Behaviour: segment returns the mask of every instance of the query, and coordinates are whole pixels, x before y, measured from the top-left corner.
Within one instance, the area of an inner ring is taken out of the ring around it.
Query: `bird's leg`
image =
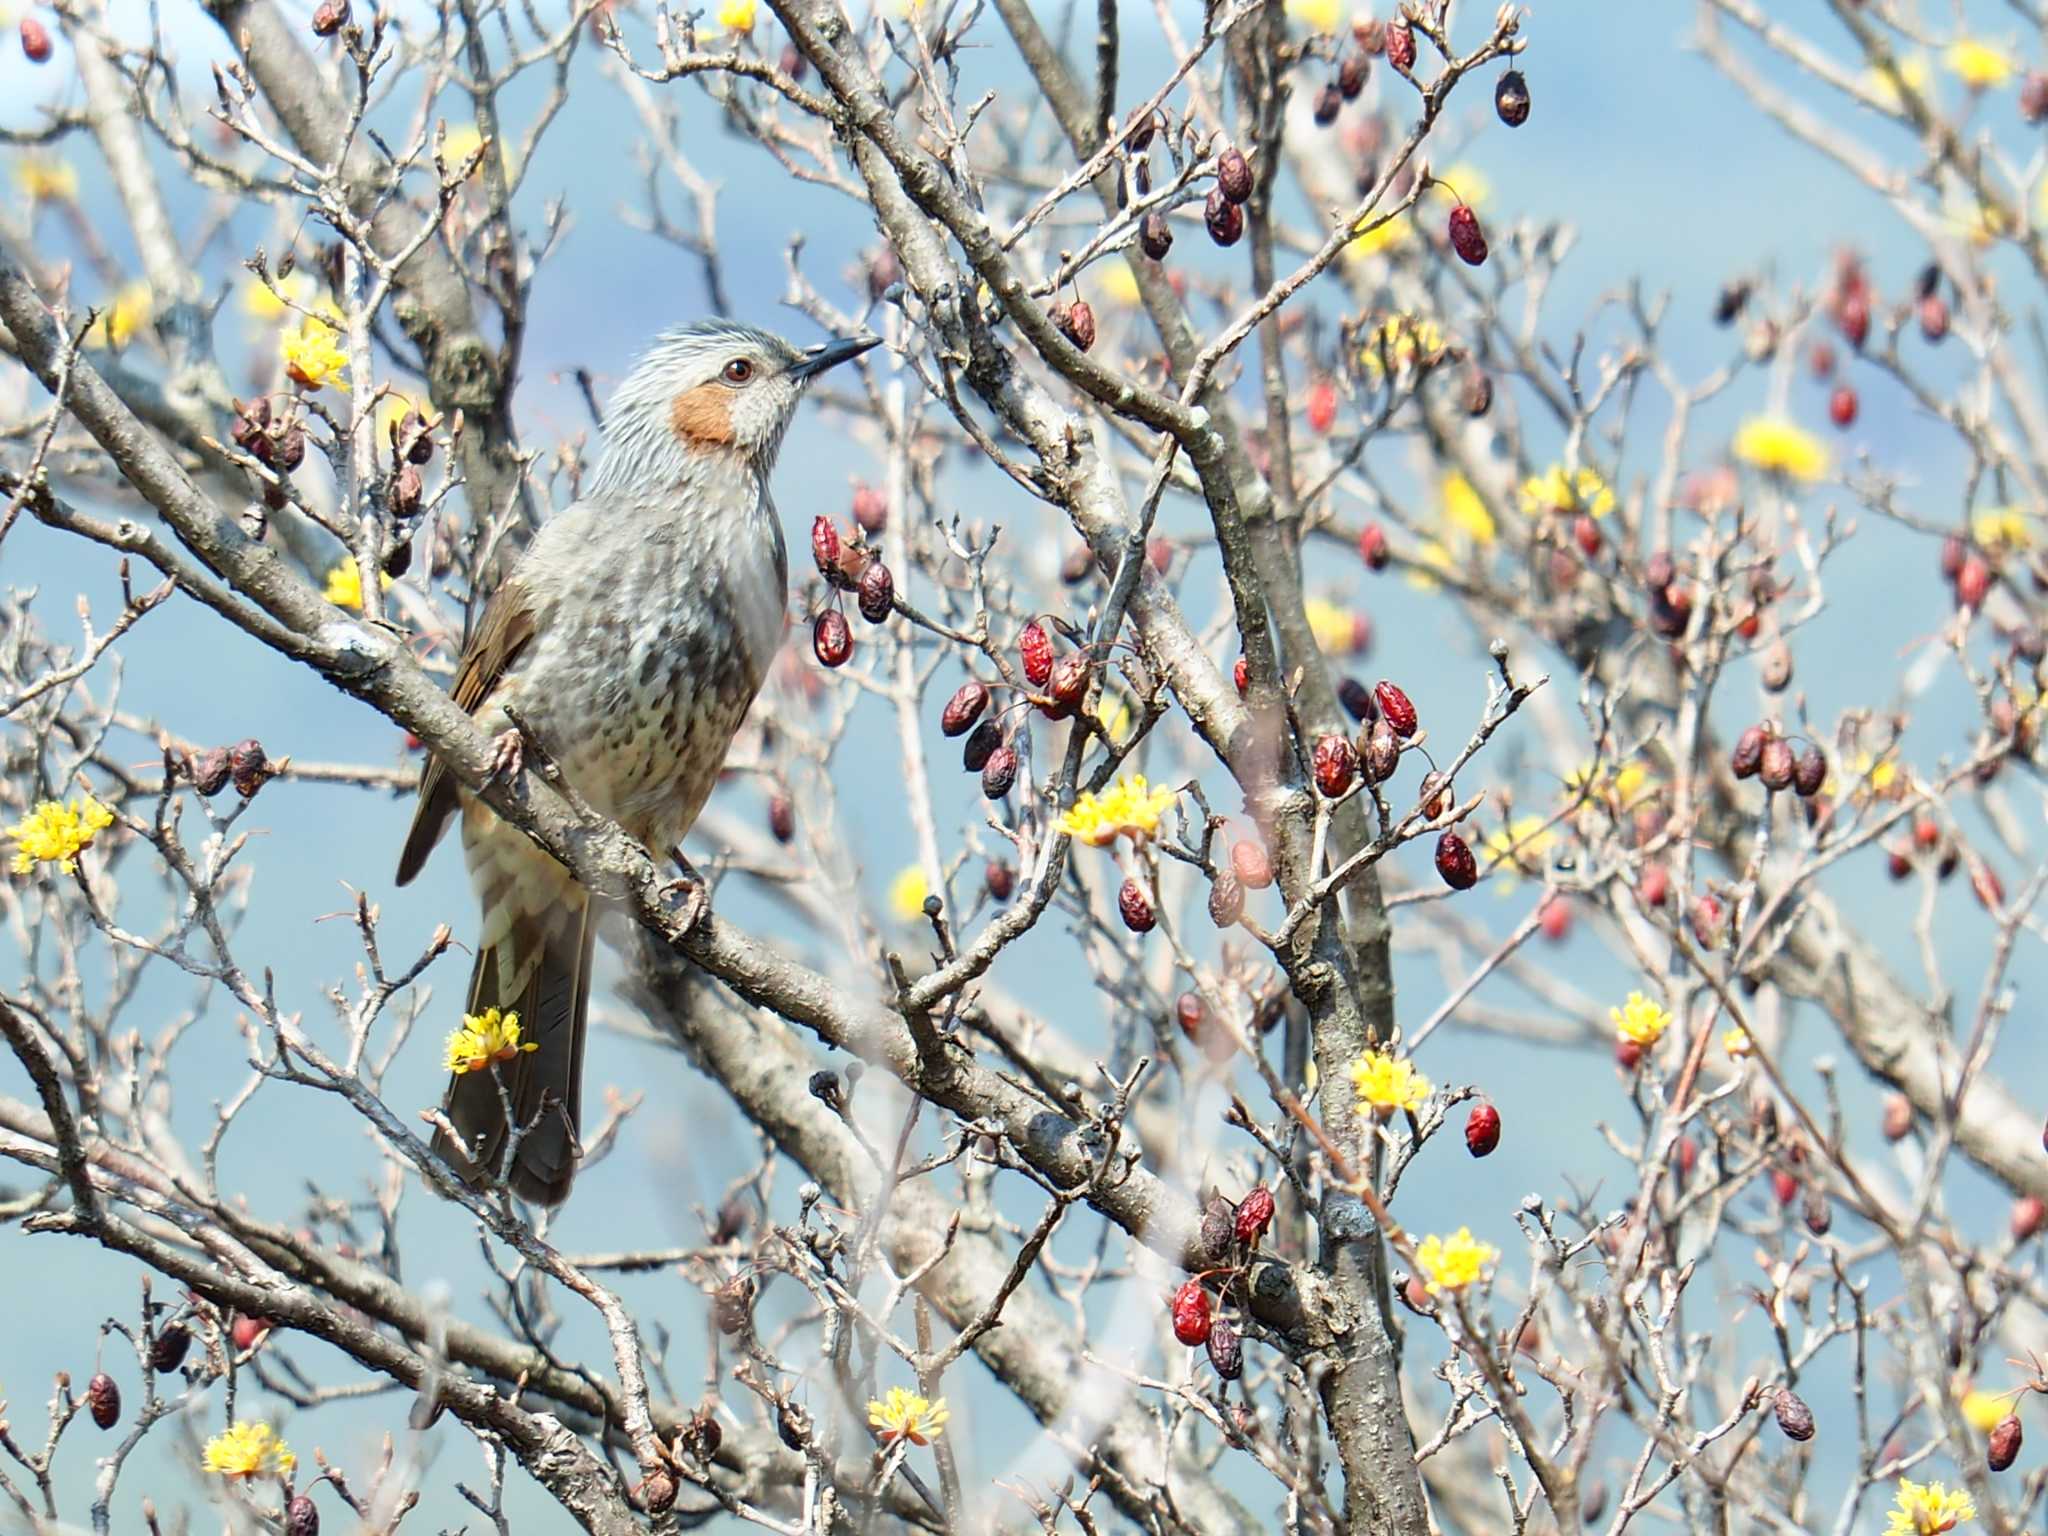
[[[515,724],[493,739],[488,769],[482,781],[487,785],[502,779],[510,780],[517,777],[524,769],[525,735]]]
[[[672,852],[679,874],[660,887],[660,894],[666,906],[679,917],[683,936],[692,933],[709,910],[708,884],[679,849]]]

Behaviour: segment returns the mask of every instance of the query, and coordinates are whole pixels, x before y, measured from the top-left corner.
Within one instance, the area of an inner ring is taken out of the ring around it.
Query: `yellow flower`
[[[1782,418],[1756,417],[1743,423],[1734,438],[1733,451],[1736,458],[1756,468],[1784,474],[1792,478],[1809,482],[1822,478],[1829,470],[1828,452],[1818,438]]]
[[[1951,45],[1944,56],[1946,67],[1974,91],[1998,87],[2007,83],[2014,71],[2014,66],[2009,56],[1996,47],[1975,39],[1963,38]]]
[[[1743,1058],[1753,1054],[1753,1043],[1746,1029],[1738,1025],[1725,1030],[1720,1038],[1723,1048],[1731,1057]]]
[[[6,830],[17,846],[12,865],[15,874],[28,874],[37,863],[55,863],[66,874],[75,872],[77,855],[92,843],[96,834],[113,823],[112,811],[88,793],[74,797],[68,806],[49,799],[39,802],[33,811]]]
[[[1979,512],[1973,516],[1971,525],[1974,541],[1996,555],[2024,551],[2032,546],[2032,537],[2025,516],[2018,508],[2007,506]]]
[[[1377,224],[1373,222],[1382,216],[1377,210],[1361,218],[1355,227],[1358,231],[1357,237],[1344,247],[1343,258],[1356,263],[1404,243],[1413,236],[1409,221],[1405,216],[1395,216]]]
[[[281,353],[288,375],[306,389],[316,391],[331,383],[345,392],[349,387],[346,375],[349,364],[348,355],[340,345],[337,329],[319,316],[304,316],[296,329],[286,333],[281,342]]]
[[[1896,1490],[1896,1507],[1890,1512],[1886,1536],[1939,1536],[1976,1517],[1974,1504],[1967,1492],[1960,1489],[1950,1494],[1942,1483],[1918,1484],[1902,1476]]]
[[[1631,991],[1623,1007],[1610,1008],[1610,1017],[1620,1038],[1645,1047],[1653,1045],[1672,1022],[1672,1014],[1639,991]]]
[[[1412,1112],[1420,1108],[1431,1092],[1431,1083],[1407,1060],[1376,1049],[1369,1049],[1351,1062],[1348,1070],[1353,1083],[1355,1100],[1361,1113],[1396,1109]]]
[[[296,304],[303,308],[313,303],[317,290],[314,281],[304,272],[294,271],[268,285],[253,279],[241,289],[241,302],[244,313],[254,319],[265,322],[281,320],[293,312],[287,304]]]
[[[1416,565],[1405,574],[1408,584],[1420,591],[1436,591],[1441,585],[1436,573],[1447,573],[1453,569],[1454,563],[1450,551],[1442,544],[1434,540],[1425,540],[1416,551]]]
[[[1463,474],[1454,471],[1444,477],[1441,488],[1445,521],[1473,543],[1484,546],[1493,543],[1497,534],[1496,521],[1477,491]]]
[[[1417,1246],[1416,1261],[1428,1291],[1433,1294],[1464,1289],[1480,1279],[1485,1269],[1500,1258],[1499,1250],[1492,1245],[1476,1240],[1467,1227],[1462,1226],[1448,1238],[1430,1234]]]
[[[1904,104],[1889,72],[1872,68],[1863,75],[1863,83],[1871,95],[1890,111],[1899,112]],[[1907,87],[1916,94],[1924,94],[1930,75],[1929,61],[1922,55],[1913,55],[1897,61],[1899,75]]]
[[[1971,1427],[1987,1435],[2010,1411],[2011,1396],[1999,1396],[1973,1389],[1963,1394],[1959,1401],[1959,1410]]]
[[[1096,717],[1097,724],[1113,744],[1122,745],[1132,728],[1135,717],[1131,703],[1119,693],[1106,691],[1100,700]]]
[[[1430,189],[1431,195],[1444,203],[1454,205],[1460,201],[1477,211],[1490,199],[1491,185],[1487,177],[1469,162],[1460,162],[1436,174],[1437,179]]]
[[[942,1435],[950,1415],[944,1398],[930,1401],[904,1388],[892,1386],[884,1400],[870,1400],[868,1407],[869,1422],[887,1446],[906,1438],[915,1446],[923,1447]]]
[[[1947,221],[1951,228],[1977,248],[1982,249],[2014,233],[2015,218],[2001,205],[1981,202],[1973,205],[1965,212],[1948,214]]]
[[[521,1027],[517,1011],[502,1014],[498,1008],[492,1007],[477,1015],[465,1015],[462,1026],[447,1037],[445,1048],[445,1069],[456,1075],[485,1070],[493,1063],[515,1060],[518,1054],[537,1051],[538,1043],[521,1040]]]
[[[138,280],[123,287],[103,309],[98,322],[88,336],[88,344],[95,346],[109,345],[118,350],[126,346],[149,322],[153,313],[153,297],[147,282]]]
[[[1545,818],[1533,815],[1519,818],[1482,839],[1481,849],[1487,856],[1486,865],[1498,880],[1505,882],[1501,889],[1510,888],[1516,875],[1539,869],[1544,857],[1555,842],[1556,835]]]
[[[27,156],[16,162],[14,174],[17,187],[30,204],[75,200],[78,192],[78,178],[75,170],[67,161],[37,156]]]
[[[1866,751],[1859,751],[1849,765],[1849,777],[1857,794],[1879,799],[1891,797],[1903,788],[1896,754],[1888,751],[1881,759]],[[1824,786],[1824,792],[1832,798],[1838,793],[1831,778],[1829,786]]]
[[[1127,308],[1134,307],[1140,302],[1141,296],[1137,279],[1126,259],[1114,259],[1103,262],[1096,270],[1100,283],[1100,291],[1105,302],[1116,307]]]
[[[1596,519],[1604,517],[1613,510],[1615,502],[1612,491],[1596,470],[1585,466],[1569,473],[1561,464],[1553,464],[1545,472],[1527,478],[1519,489],[1518,497],[1522,514],[1534,518],[1552,512],[1586,512]]]
[[[1591,763],[1583,764],[1565,778],[1566,794],[1573,799],[1586,795],[1610,799],[1623,809],[1631,808],[1652,782],[1649,770],[1640,760],[1633,758],[1602,770]]]
[[[751,33],[755,25],[757,9],[756,0],[720,0],[715,15],[717,29],[730,33]]]
[[[451,171],[460,169],[483,147],[483,134],[475,123],[445,126],[440,148],[442,163]],[[474,175],[481,166],[480,160],[469,174]]]
[[[282,1478],[289,1475],[296,1465],[296,1457],[268,1425],[261,1423],[237,1423],[208,1441],[203,1452],[203,1469],[232,1478],[248,1479],[270,1473]]]
[[[1085,791],[1062,815],[1058,829],[1086,845],[1100,847],[1110,844],[1120,835],[1128,835],[1135,843],[1157,831],[1162,814],[1177,801],[1177,791],[1168,788],[1152,789],[1143,774],[1127,774],[1099,794]]]
[[[1340,0],[1285,0],[1284,8],[1287,15],[1301,22],[1311,30],[1325,35],[1334,34],[1338,31],[1343,18]]]
[[[1359,366],[1369,380],[1376,382],[1390,366],[1397,373],[1436,363],[1445,351],[1446,343],[1442,329],[1432,320],[1403,313],[1388,315],[1360,340]]]
[[[1348,610],[1323,599],[1310,598],[1304,601],[1304,614],[1319,649],[1327,654],[1346,655],[1358,651],[1361,632],[1356,617]]]
[[[888,900],[890,908],[897,917],[905,921],[914,921],[922,917],[924,904],[930,894],[930,887],[921,865],[911,865],[900,871],[892,881],[889,889]]]

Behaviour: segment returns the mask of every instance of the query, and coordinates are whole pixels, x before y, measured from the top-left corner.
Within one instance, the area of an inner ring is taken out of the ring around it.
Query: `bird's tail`
[[[452,1075],[443,1108],[462,1140],[456,1147],[444,1133],[436,1136],[435,1149],[473,1182],[500,1162],[510,1135],[504,1108],[508,1100],[516,1124],[525,1128],[505,1177],[516,1195],[539,1204],[556,1205],[568,1195],[580,1153],[581,1078],[595,921],[587,894],[571,882],[545,905],[519,904],[511,891],[485,892],[484,930],[470,984],[467,1012],[475,1016],[491,1008],[518,1015],[521,1042],[535,1045],[490,1070]]]

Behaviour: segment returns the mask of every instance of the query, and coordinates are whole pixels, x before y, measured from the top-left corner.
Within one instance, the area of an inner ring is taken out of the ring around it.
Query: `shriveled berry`
[[[1758,777],[1767,788],[1773,791],[1782,791],[1792,785],[1795,769],[1795,754],[1789,741],[1783,737],[1774,735],[1765,742],[1759,761]]]
[[[2038,124],[2048,118],[2048,75],[2035,70],[2026,76],[2017,95],[2017,106],[2022,117],[2028,124]]]
[[[1378,571],[1385,569],[1391,558],[1387,537],[1384,529],[1377,521],[1366,523],[1361,531],[1358,545],[1361,558],[1369,570]]]
[[[1061,719],[1068,717],[1082,706],[1090,683],[1091,669],[1084,654],[1071,652],[1054,663],[1046,683],[1046,690],[1053,708],[1046,711],[1052,718]]]
[[[1809,1231],[1816,1236],[1824,1236],[1830,1230],[1832,1222],[1831,1207],[1824,1193],[1818,1187],[1809,1187],[1805,1193],[1802,1208],[1802,1218]]]
[[[853,639],[850,626],[843,614],[836,609],[827,609],[819,613],[814,623],[814,652],[819,662],[829,668],[838,668],[850,658],[853,648]]]
[[[1127,877],[1123,882],[1118,893],[1118,908],[1121,919],[1130,931],[1141,934],[1151,931],[1156,924],[1156,915],[1148,893],[1136,879]]]
[[[1868,337],[1871,320],[1869,300],[1860,290],[1844,296],[1836,308],[1836,323],[1845,340],[1854,348],[1861,351]]]
[[[1484,417],[1490,410],[1494,399],[1494,385],[1491,376],[1475,365],[1464,373],[1460,387],[1460,403],[1467,416],[1474,418]]]
[[[1482,1158],[1491,1154],[1498,1146],[1501,1130],[1501,1118],[1496,1107],[1488,1101],[1482,1100],[1474,1105],[1468,1116],[1464,1134],[1469,1153],[1476,1158]]]
[[[183,1362],[192,1341],[190,1331],[180,1323],[170,1323],[158,1329],[151,1343],[149,1360],[150,1368],[159,1374],[175,1371]]]
[[[1387,782],[1398,768],[1400,753],[1398,742],[1393,730],[1385,718],[1378,719],[1365,735],[1360,757],[1362,769],[1368,781],[1375,784]]]
[[[1337,414],[1338,402],[1335,384],[1328,377],[1318,377],[1309,387],[1305,407],[1305,417],[1308,425],[1317,435],[1325,435],[1333,428]]]
[[[1018,769],[1018,757],[1014,748],[1005,744],[999,746],[990,754],[981,771],[981,788],[985,798],[992,800],[1000,799],[1008,794],[1014,783]]]
[[[1916,312],[1922,335],[1929,343],[1938,343],[1949,333],[1951,320],[1949,306],[1944,298],[1938,293],[1929,293],[1922,296],[1918,302]]]
[[[1336,83],[1342,99],[1348,102],[1356,100],[1361,93],[1369,77],[1370,67],[1368,58],[1362,52],[1346,52],[1340,61]]]
[[[1003,744],[1002,730],[994,720],[981,722],[969,735],[963,745],[962,761],[964,770],[979,774],[997,748]]]
[[[1243,1367],[1242,1343],[1237,1332],[1227,1321],[1218,1320],[1212,1326],[1205,1342],[1210,1362],[1220,1378],[1227,1380],[1236,1380],[1242,1375]]]
[[[1589,560],[1597,557],[1602,547],[1602,538],[1597,520],[1589,514],[1581,512],[1574,517],[1572,528],[1574,541],[1582,554]]]
[[[1244,216],[1241,208],[1227,199],[1219,188],[1212,188],[1206,200],[1204,214],[1206,227],[1215,244],[1225,247],[1233,246],[1241,237],[1244,229]]]
[[[1848,383],[1838,383],[1829,396],[1829,417],[1837,427],[1845,430],[1854,424],[1858,414],[1859,404],[1857,392]]]
[[[870,561],[858,583],[857,603],[863,618],[872,624],[880,624],[889,618],[893,610],[894,590],[893,575],[884,561],[877,559]]]
[[[1793,781],[1796,792],[1803,798],[1811,799],[1825,784],[1828,768],[1826,756],[1818,745],[1810,743],[1799,755],[1794,767]]]
[[[1483,264],[1487,258],[1488,247],[1475,212],[1467,205],[1460,203],[1452,209],[1448,219],[1448,235],[1451,246],[1458,256],[1469,265],[1476,266]]]
[[[1169,252],[1173,242],[1173,235],[1169,220],[1163,211],[1153,210],[1144,216],[1140,224],[1140,245],[1145,255],[1155,261],[1162,261]]]
[[[1317,788],[1324,796],[1334,799],[1346,793],[1354,782],[1358,768],[1357,754],[1349,739],[1341,733],[1331,732],[1318,738],[1312,753],[1312,769]]]
[[[985,884],[990,897],[998,903],[1008,901],[1014,892],[1017,875],[1016,866],[1003,861],[991,860],[985,869]]]
[[[350,20],[350,6],[347,0],[321,0],[312,17],[311,26],[316,36],[330,37]]]
[[[1527,121],[1530,111],[1530,98],[1525,78],[1520,71],[1510,70],[1501,76],[1496,85],[1494,100],[1497,115],[1503,123],[1510,127],[1518,127]]]
[[[819,515],[814,518],[811,531],[811,546],[816,566],[828,582],[834,585],[842,585],[844,579],[840,566],[842,541],[836,525],[830,517]]]
[[[1444,814],[1450,803],[1450,782],[1440,771],[1432,769],[1424,775],[1418,788],[1418,802],[1425,817],[1434,819]]]
[[[310,1495],[302,1493],[294,1496],[285,1508],[284,1536],[320,1536],[320,1518],[316,1505]],[[666,1483],[668,1506],[672,1505],[675,1497],[675,1482],[662,1473],[647,1482],[650,1489],[661,1483]],[[649,1494],[647,1499],[650,1510],[656,1507],[653,1496]]]
[[[1234,1236],[1239,1243],[1252,1247],[1257,1245],[1272,1221],[1275,1213],[1275,1199],[1270,1189],[1262,1184],[1253,1188],[1237,1206],[1234,1219]]]
[[[851,509],[854,520],[862,530],[871,535],[880,533],[886,525],[888,507],[886,498],[881,491],[865,482],[856,483],[852,497]]]
[[[778,843],[787,844],[792,841],[795,833],[795,815],[793,801],[785,791],[777,790],[768,798],[767,817],[771,834]]]
[[[2009,1412],[1994,1427],[1987,1441],[1987,1468],[1993,1472],[2002,1472],[2011,1467],[2020,1452],[2023,1437],[2021,1421],[2016,1413]]]
[[[276,765],[269,760],[260,742],[253,737],[240,742],[228,750],[230,774],[236,793],[245,799],[252,798],[278,771]]]
[[[1375,686],[1374,693],[1381,715],[1394,733],[1404,740],[1412,738],[1418,730],[1419,721],[1416,709],[1404,690],[1391,681],[1382,679]]]
[[[1084,300],[1078,300],[1056,311],[1053,318],[1059,330],[1079,351],[1086,352],[1092,348],[1097,336],[1096,320],[1091,306]]]
[[[1412,29],[1404,22],[1397,21],[1387,24],[1384,36],[1384,51],[1389,65],[1398,72],[1405,74],[1412,70],[1416,60],[1416,44]]]
[[[231,1325],[230,1336],[234,1348],[238,1353],[253,1348],[273,1326],[269,1319],[251,1314],[237,1313]]]
[[[1312,118],[1317,126],[1327,127],[1337,119],[1341,112],[1344,99],[1335,81],[1325,84],[1317,94],[1312,106]]]
[[[1338,683],[1336,692],[1338,700],[1347,713],[1355,720],[1366,721],[1376,718],[1377,710],[1372,698],[1371,690],[1355,677],[1344,677]]]
[[[2048,1204],[2038,1196],[2026,1195],[2015,1199],[2010,1212],[2009,1223],[2011,1235],[2015,1243],[2024,1242],[2039,1234],[2048,1223]]]
[[[1213,1322],[1210,1298],[1198,1279],[1191,1278],[1183,1283],[1174,1294],[1171,1305],[1171,1318],[1174,1334],[1180,1342],[1191,1347],[1206,1344],[1212,1330]]]
[[[1706,948],[1718,948],[1725,935],[1724,912],[1720,899],[1710,893],[1703,893],[1695,899],[1690,914],[1690,921],[1697,941]]]
[[[86,1393],[87,1404],[92,1421],[102,1430],[110,1430],[120,1419],[121,1397],[118,1386],[111,1376],[104,1372],[98,1372],[90,1378]]]
[[[1652,863],[1644,867],[1639,886],[1639,895],[1645,904],[1652,907],[1662,907],[1668,898],[1670,885],[1670,876],[1667,866],[1661,863]]]
[[[1478,877],[1476,860],[1468,844],[1454,831],[1446,831],[1439,838],[1435,853],[1435,867],[1447,886],[1454,890],[1470,889],[1476,882]]]
[[[1019,634],[1018,645],[1024,672],[1028,682],[1035,687],[1043,687],[1052,671],[1054,656],[1053,644],[1049,632],[1041,621],[1034,620],[1026,625]]]
[[[47,62],[52,55],[52,43],[48,30],[40,20],[33,16],[24,16],[19,23],[19,37],[23,54],[31,63],[40,64]]]
[[[1774,1411],[1777,1424],[1787,1438],[1799,1442],[1810,1440],[1815,1432],[1815,1424],[1811,1410],[1802,1399],[1788,1388],[1781,1388],[1777,1393]]]
[[[1988,562],[1979,554],[1972,552],[1964,559],[1955,579],[1955,594],[1958,604],[1966,610],[1977,610],[1988,595],[1991,579],[1991,572]]]
[[[215,747],[193,755],[187,765],[187,771],[195,788],[203,795],[210,797],[219,793],[229,782],[231,771],[228,749]]]
[[[971,680],[961,685],[948,701],[942,713],[941,722],[942,733],[948,737],[958,737],[972,728],[990,703],[989,689],[977,680]]]
[[[1245,839],[1234,844],[1231,853],[1232,871],[1245,888],[1254,890],[1265,889],[1273,883],[1273,873],[1269,854],[1263,845],[1255,840]]]
[[[1199,1230],[1199,1257],[1204,1264],[1220,1266],[1230,1259],[1233,1239],[1234,1207],[1220,1192],[1212,1195],[1204,1207]],[[1193,1031],[1189,1030],[1189,1039],[1195,1039]]]
[[[1218,156],[1216,164],[1216,187],[1230,203],[1240,205],[1248,201],[1254,190],[1253,175],[1247,159],[1240,149],[1233,145],[1224,149]]]
[[[1061,567],[1061,580],[1068,585],[1075,585],[1087,579],[1094,569],[1094,563],[1091,551],[1085,542],[1074,546],[1067,555]]]
[[[1887,1141],[1896,1142],[1909,1135],[1914,1125],[1915,1113],[1911,1102],[1903,1093],[1892,1092],[1885,1098],[1880,1126]]]
[[[1214,925],[1220,929],[1234,926],[1242,918],[1244,906],[1243,888],[1235,874],[1228,870],[1218,871],[1212,882],[1208,898],[1208,911]]]
[[[1798,1195],[1800,1187],[1797,1180],[1789,1170],[1777,1169],[1771,1173],[1771,1181],[1774,1198],[1781,1207],[1790,1205]]]

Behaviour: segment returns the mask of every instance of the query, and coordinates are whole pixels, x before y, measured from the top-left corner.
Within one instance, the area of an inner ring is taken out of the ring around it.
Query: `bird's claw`
[[[501,779],[515,778],[523,771],[525,750],[523,734],[516,726],[501,733],[493,740],[489,767],[484,777],[484,783],[488,785]]]
[[[702,922],[709,909],[708,887],[702,878],[692,872],[671,879],[660,888],[659,894],[666,908],[678,918],[681,935],[688,936]]]

